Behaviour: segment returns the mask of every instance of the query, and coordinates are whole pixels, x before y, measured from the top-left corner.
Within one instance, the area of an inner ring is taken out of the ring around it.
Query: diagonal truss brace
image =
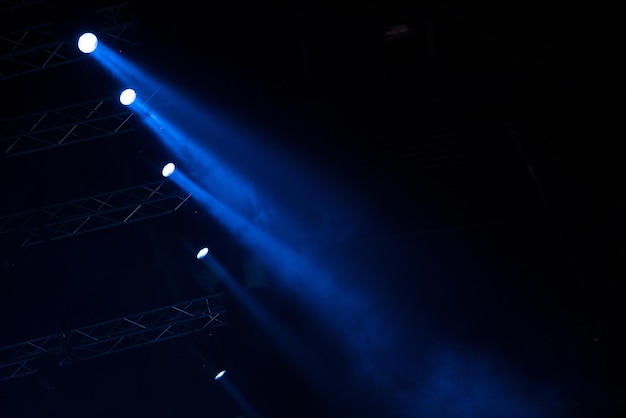
[[[38,24],[8,33],[0,34],[0,79],[7,79],[84,59],[86,55],[78,51],[74,40],[69,41],[58,34],[58,29],[53,22]],[[117,5],[96,10],[97,16],[104,22],[98,30],[98,34],[113,48],[119,48],[136,45],[138,42],[131,41],[126,35],[133,26],[132,20],[126,19],[124,13],[129,7],[125,2]]]
[[[66,333],[59,333],[0,348],[0,381],[33,374],[38,372],[38,364],[42,359],[53,357],[58,365],[62,366],[158,342],[225,325],[225,309],[222,301],[223,293],[216,294],[92,325],[74,329]]]
[[[0,148],[4,157],[17,156],[71,144],[120,134],[132,131],[133,127],[128,123],[132,116],[133,112],[108,98],[99,99],[8,119],[0,122]]]
[[[23,232],[27,237],[21,242],[23,247],[94,231],[169,214],[179,209],[192,196],[175,183],[167,180],[148,183],[130,188],[114,191],[63,203],[46,206],[38,210],[31,210],[6,216],[0,217],[0,234],[10,232]]]

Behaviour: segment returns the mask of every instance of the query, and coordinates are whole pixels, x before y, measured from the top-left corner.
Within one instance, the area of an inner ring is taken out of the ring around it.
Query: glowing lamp
[[[79,50],[85,54],[89,54],[93,52],[97,48],[98,44],[98,40],[96,36],[92,33],[83,33],[78,39],[77,45]]]
[[[205,257],[208,254],[209,250],[207,247],[205,247],[198,251],[198,252],[196,256],[197,259],[201,259]]]
[[[120,103],[126,106],[130,105],[134,102],[136,98],[136,94],[135,90],[129,88],[122,91],[119,97]]]
[[[176,168],[174,163],[170,162],[166,164],[163,166],[161,174],[162,172],[163,177],[168,177],[172,175]]]

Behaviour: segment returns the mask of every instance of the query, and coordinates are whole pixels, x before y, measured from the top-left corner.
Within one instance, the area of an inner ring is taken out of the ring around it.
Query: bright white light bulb
[[[136,92],[132,89],[129,88],[122,91],[119,97],[120,103],[127,106],[131,104],[135,101],[136,97]]]
[[[84,33],[79,37],[77,45],[80,51],[84,53],[88,54],[92,52],[96,49],[98,44],[98,40],[95,34],[91,33]]]
[[[214,379],[217,380],[218,380],[224,376],[226,372],[226,370],[223,370],[216,374],[216,375]]]
[[[96,49],[98,44],[98,40],[96,36],[92,33],[85,33],[79,37],[77,45],[80,51],[87,54],[92,53]]]
[[[197,259],[201,259],[205,257],[208,254],[209,250],[209,249],[205,247],[198,251],[198,252],[196,256]]]
[[[176,168],[174,163],[170,162],[166,164],[165,164],[162,170],[162,173],[163,177],[168,177],[171,175],[172,175]]]

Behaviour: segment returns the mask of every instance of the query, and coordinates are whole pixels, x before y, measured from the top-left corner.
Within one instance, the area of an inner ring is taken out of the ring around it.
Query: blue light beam
[[[525,413],[540,416],[532,399],[510,395],[512,377],[501,375],[481,365],[468,369],[468,374],[447,374],[439,368],[431,368],[430,377],[419,370],[413,351],[417,348],[415,344],[401,345],[402,335],[413,330],[400,329],[389,314],[388,307],[357,291],[341,285],[356,274],[348,264],[340,264],[343,244],[350,245],[363,221],[352,205],[336,205],[337,190],[325,183],[313,181],[297,160],[291,162],[283,155],[263,148],[256,138],[222,119],[218,113],[202,112],[188,102],[166,90],[158,90],[176,103],[166,119],[140,100],[132,104],[144,121],[174,154],[183,168],[174,172],[171,178],[183,187],[235,236],[277,274],[282,284],[295,292],[303,302],[319,313],[320,320],[332,314],[333,320],[329,325],[344,343],[358,372],[354,378],[354,384],[367,382],[394,399],[400,392],[407,395],[400,400],[410,411],[407,416],[459,416],[489,414],[484,405],[490,406],[497,416],[521,416]],[[139,90],[152,91],[161,88],[161,84],[102,45],[93,53],[98,60],[124,83]],[[485,376],[480,390],[467,392],[467,384],[480,380],[480,376]],[[339,211],[342,231],[333,220]],[[460,406],[443,408],[451,402],[457,402]],[[514,405],[514,413],[505,413],[510,405]],[[443,356],[454,366],[458,366],[452,358]],[[372,260],[362,260],[366,265]]]
[[[293,364],[306,374],[310,378],[320,381],[320,370],[312,369],[309,359],[315,358],[315,353],[292,337],[288,331],[259,303],[236,281],[221,263],[209,252],[202,258],[202,262],[217,276],[230,292],[248,312],[252,318],[267,330],[277,344],[277,348],[283,352]]]
[[[254,418],[262,418],[258,413],[247,400],[242,393],[234,384],[228,376],[224,375],[219,381],[219,382],[225,389],[237,404],[241,407],[242,411],[246,414],[245,417]]]

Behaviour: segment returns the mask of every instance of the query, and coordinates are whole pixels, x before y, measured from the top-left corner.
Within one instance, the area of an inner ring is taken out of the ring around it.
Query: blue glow
[[[398,397],[407,413],[414,413],[418,416],[451,418],[471,416],[493,418],[505,416],[513,418],[564,416],[562,406],[554,401],[558,398],[556,390],[545,382],[529,384],[523,377],[520,371],[516,372],[497,361],[492,353],[481,353],[468,350],[453,350],[441,344],[430,346],[434,350],[420,363],[423,370],[409,387],[398,393]]]
[[[256,411],[250,404],[243,395],[235,386],[230,380],[225,378],[221,380],[223,386],[229,394],[237,403],[241,407],[245,417],[254,418],[261,418],[259,414]]]
[[[403,416],[446,417],[478,416],[485,418],[504,416],[515,418],[550,416],[550,407],[538,407],[537,400],[524,394],[526,390],[551,394],[539,385],[529,389],[521,378],[493,360],[493,355],[482,353],[471,359],[464,359],[445,344],[433,345],[418,327],[398,321],[394,314],[392,301],[383,300],[356,285],[359,275],[380,275],[384,279],[389,271],[364,272],[372,260],[344,261],[345,247],[355,245],[360,231],[367,227],[355,206],[342,203],[336,197],[341,193],[329,184],[312,181],[305,165],[264,149],[259,139],[228,123],[216,113],[203,111],[167,89],[140,70],[106,48],[97,48],[98,59],[125,83],[152,91],[157,89],[176,105],[167,113],[158,112],[146,102],[136,102],[132,105],[146,125],[159,137],[181,166],[170,176],[265,264],[278,279],[316,313],[321,321],[332,318],[326,325],[343,344],[354,376],[353,385],[370,389],[402,410]],[[302,348],[281,329],[280,325],[233,280],[225,269],[207,252],[203,260],[271,333],[287,352],[295,353]],[[245,402],[232,386],[232,395]]]
[[[412,352],[415,347],[399,344],[403,339],[401,325],[396,325],[388,307],[373,298],[343,284],[344,278],[356,274],[354,270],[340,268],[339,264],[329,267],[329,262],[305,242],[294,240],[290,242],[279,239],[278,234],[272,234],[274,224],[281,218],[260,216],[248,207],[240,212],[236,210],[246,193],[255,193],[244,185],[237,187],[239,179],[227,171],[217,170],[222,172],[240,194],[231,194],[222,199],[209,192],[211,188],[220,192],[220,188],[207,183],[223,181],[220,176],[201,177],[202,183],[197,182],[180,170],[172,178],[186,190],[242,243],[262,259],[287,287],[319,313],[320,319],[332,315],[333,321],[327,325],[345,344],[344,349],[351,353],[349,360],[354,371],[353,385],[363,387],[403,409],[411,417],[416,409],[422,411],[427,416],[440,409],[433,393],[424,391],[435,391],[442,399],[463,402],[455,409],[447,407],[447,416],[454,417],[463,412],[486,412],[485,403],[499,414],[508,411],[507,405],[515,405],[510,416],[521,418],[525,412],[533,412],[537,418],[541,416],[531,400],[516,396],[514,386],[508,387],[509,379],[479,364],[473,365],[471,371],[476,374],[467,379],[462,375],[453,374],[448,378],[438,368],[431,368],[431,376],[425,376],[413,366],[417,360]],[[307,356],[298,356],[298,343],[289,339],[276,322],[241,289],[237,287],[224,269],[211,257],[207,257],[210,266],[252,313],[254,317],[274,335],[284,350],[297,360]],[[463,388],[479,380],[488,393],[468,392]],[[193,145],[182,134],[172,143],[193,149]],[[300,227],[303,236],[313,236],[304,228]],[[467,394],[465,399],[459,399],[459,391]],[[264,208],[258,208],[268,213],[273,212]],[[299,364],[306,370],[307,364]]]
[[[194,199],[202,203],[209,212],[224,225],[244,244],[258,254],[260,258],[266,260],[274,271],[278,273],[280,277],[288,278],[293,285],[297,285],[303,292],[308,290],[298,286],[303,285],[302,279],[310,279],[314,278],[317,283],[329,283],[328,274],[305,258],[305,252],[299,251],[283,244],[271,235],[237,212],[229,207],[203,188],[199,186],[183,173],[179,171],[174,179],[180,186],[191,193]]]
[[[141,70],[136,66],[124,58],[121,53],[112,50],[104,44],[100,44],[98,48],[92,53],[93,57],[107,70],[119,80],[123,85],[132,86],[138,91],[148,95],[154,93],[159,87],[159,83],[147,73]]]
[[[214,378],[214,380],[219,380],[225,375],[226,371],[227,370],[220,370],[222,371],[218,372]]]
[[[534,417],[550,417],[559,407],[549,403],[557,399],[548,385],[538,382],[531,385],[486,354],[478,355],[473,359],[466,360],[443,344],[433,345],[432,338],[414,329],[410,333],[423,337],[423,341],[407,340],[403,330],[410,329],[411,325],[397,321],[387,304],[344,284],[345,276],[355,275],[357,270],[341,269],[337,263],[329,269],[327,260],[297,243],[285,243],[269,232],[271,223],[254,222],[233,209],[181,172],[174,179],[210,212],[212,216],[223,224],[244,244],[256,253],[301,300],[317,312],[321,320],[331,315],[333,320],[327,323],[330,330],[343,341],[354,376],[350,383],[354,387],[362,387],[374,397],[379,397],[403,412],[399,416],[450,417],[477,416],[488,418],[505,415],[513,418]],[[307,357],[297,355],[298,343],[290,340],[277,323],[230,279],[226,271],[211,258],[212,269],[224,278],[229,288],[251,311],[253,315],[276,339],[284,350],[297,360]],[[320,369],[318,377],[309,376],[328,389],[334,385]],[[530,390],[540,391],[545,397],[541,402],[526,394]],[[418,356],[426,353],[434,353],[427,361]],[[309,366],[301,363],[301,367],[306,371]]]
[[[153,111],[148,114],[148,107],[139,103],[136,108],[144,123],[159,137],[180,163],[187,176],[194,176],[200,184],[212,194],[217,196],[226,205],[237,208],[250,218],[258,222],[263,222],[269,217],[268,204],[261,204],[259,195],[249,182],[239,176],[225,163],[203,148],[194,145],[194,141],[177,128]]]
[[[236,297],[243,307],[249,311],[251,318],[253,318],[271,334],[285,354],[292,360],[296,362],[306,373],[313,376],[313,371],[306,368],[306,364],[298,361],[304,358],[311,358],[312,354],[309,349],[300,344],[295,340],[283,329],[278,321],[260,304],[243,288],[215,258],[209,253],[204,257],[204,261],[210,269],[222,282],[234,297]]]

